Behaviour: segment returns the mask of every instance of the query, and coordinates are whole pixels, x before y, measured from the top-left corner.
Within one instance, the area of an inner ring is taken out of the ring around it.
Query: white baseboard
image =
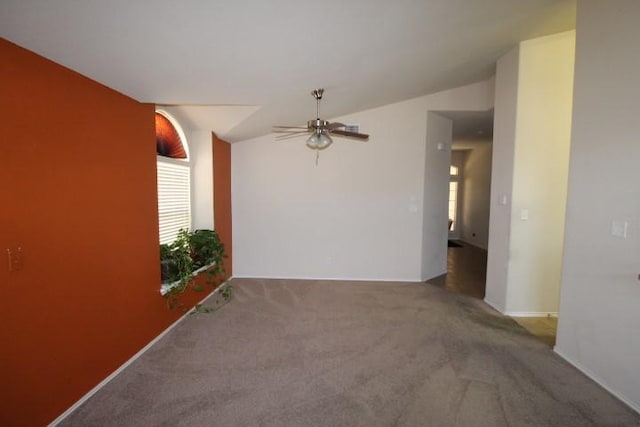
[[[625,404],[631,408],[631,409],[640,414],[640,404],[635,403],[628,399],[623,395],[616,390],[606,384],[607,383],[593,373],[588,369],[579,363],[576,362],[569,357],[564,354],[556,345],[553,350],[557,354],[570,364],[580,371]]]
[[[350,281],[389,282],[416,283],[421,283],[425,281],[419,279],[397,278],[355,278],[351,277],[347,278],[341,277],[321,277],[299,276],[274,276],[262,275],[258,276],[248,275],[244,275],[238,276],[234,275],[234,278],[239,279],[265,279],[270,280],[274,279],[281,280],[299,280],[332,281]]]
[[[501,309],[498,305],[492,302],[485,297],[484,302],[500,313],[507,316],[514,317],[533,317],[542,318],[551,317],[558,318],[558,312],[531,312],[509,311],[505,311]]]
[[[557,318],[558,316],[558,312],[528,312],[510,311],[503,313],[508,316],[515,317],[537,317],[542,318],[549,317],[553,317]]]
[[[50,427],[55,427],[84,403],[125,369],[141,356],[183,320],[187,316],[191,314],[195,308],[195,306],[178,319],[144,347],[107,377],[83,396],[63,413],[48,425]],[[213,291],[202,299],[199,303],[203,302],[220,290],[223,285],[229,282],[233,278],[230,277]]]
[[[495,310],[499,312],[500,314],[504,314],[504,311],[499,305],[492,302],[485,297],[484,300],[484,302]]]

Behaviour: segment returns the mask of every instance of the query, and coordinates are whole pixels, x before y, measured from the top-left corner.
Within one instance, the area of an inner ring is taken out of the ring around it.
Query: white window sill
[[[180,284],[180,281],[174,281],[176,282],[166,283],[162,283],[161,285],[160,292],[162,296],[166,295],[170,290],[176,287]],[[193,273],[192,273],[194,277],[198,275],[199,273],[207,271],[210,268],[215,265],[215,263],[211,263],[193,271]]]

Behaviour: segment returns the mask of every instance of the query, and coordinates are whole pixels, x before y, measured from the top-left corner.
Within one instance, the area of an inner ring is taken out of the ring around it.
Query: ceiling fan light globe
[[[323,133],[318,136],[318,140],[317,145],[316,144],[317,149],[324,149],[331,145],[333,141],[332,140],[329,136]]]
[[[307,139],[306,144],[307,146],[312,149],[318,149],[319,141],[319,135],[316,133],[314,133]]]

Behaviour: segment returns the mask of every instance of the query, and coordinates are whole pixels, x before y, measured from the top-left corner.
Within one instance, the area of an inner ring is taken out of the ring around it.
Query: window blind
[[[175,240],[180,229],[190,229],[191,225],[190,198],[190,169],[188,165],[184,165],[158,160],[157,165],[158,201],[159,231],[160,243],[170,243]]]

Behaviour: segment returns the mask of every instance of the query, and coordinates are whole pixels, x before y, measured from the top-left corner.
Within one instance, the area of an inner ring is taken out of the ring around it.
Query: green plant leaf
[[[193,284],[194,275],[193,271],[205,265],[213,265],[208,271],[206,284],[215,287],[219,282],[216,278],[224,278],[225,273],[223,259],[227,257],[224,246],[215,230],[196,230],[192,232],[182,229],[173,243],[160,245],[160,252],[161,268],[163,283],[177,283],[165,294],[170,310],[177,306],[184,307],[179,301],[177,296],[182,293],[189,287],[198,292],[205,290],[201,285]],[[229,299],[231,294],[224,293],[222,298]]]

